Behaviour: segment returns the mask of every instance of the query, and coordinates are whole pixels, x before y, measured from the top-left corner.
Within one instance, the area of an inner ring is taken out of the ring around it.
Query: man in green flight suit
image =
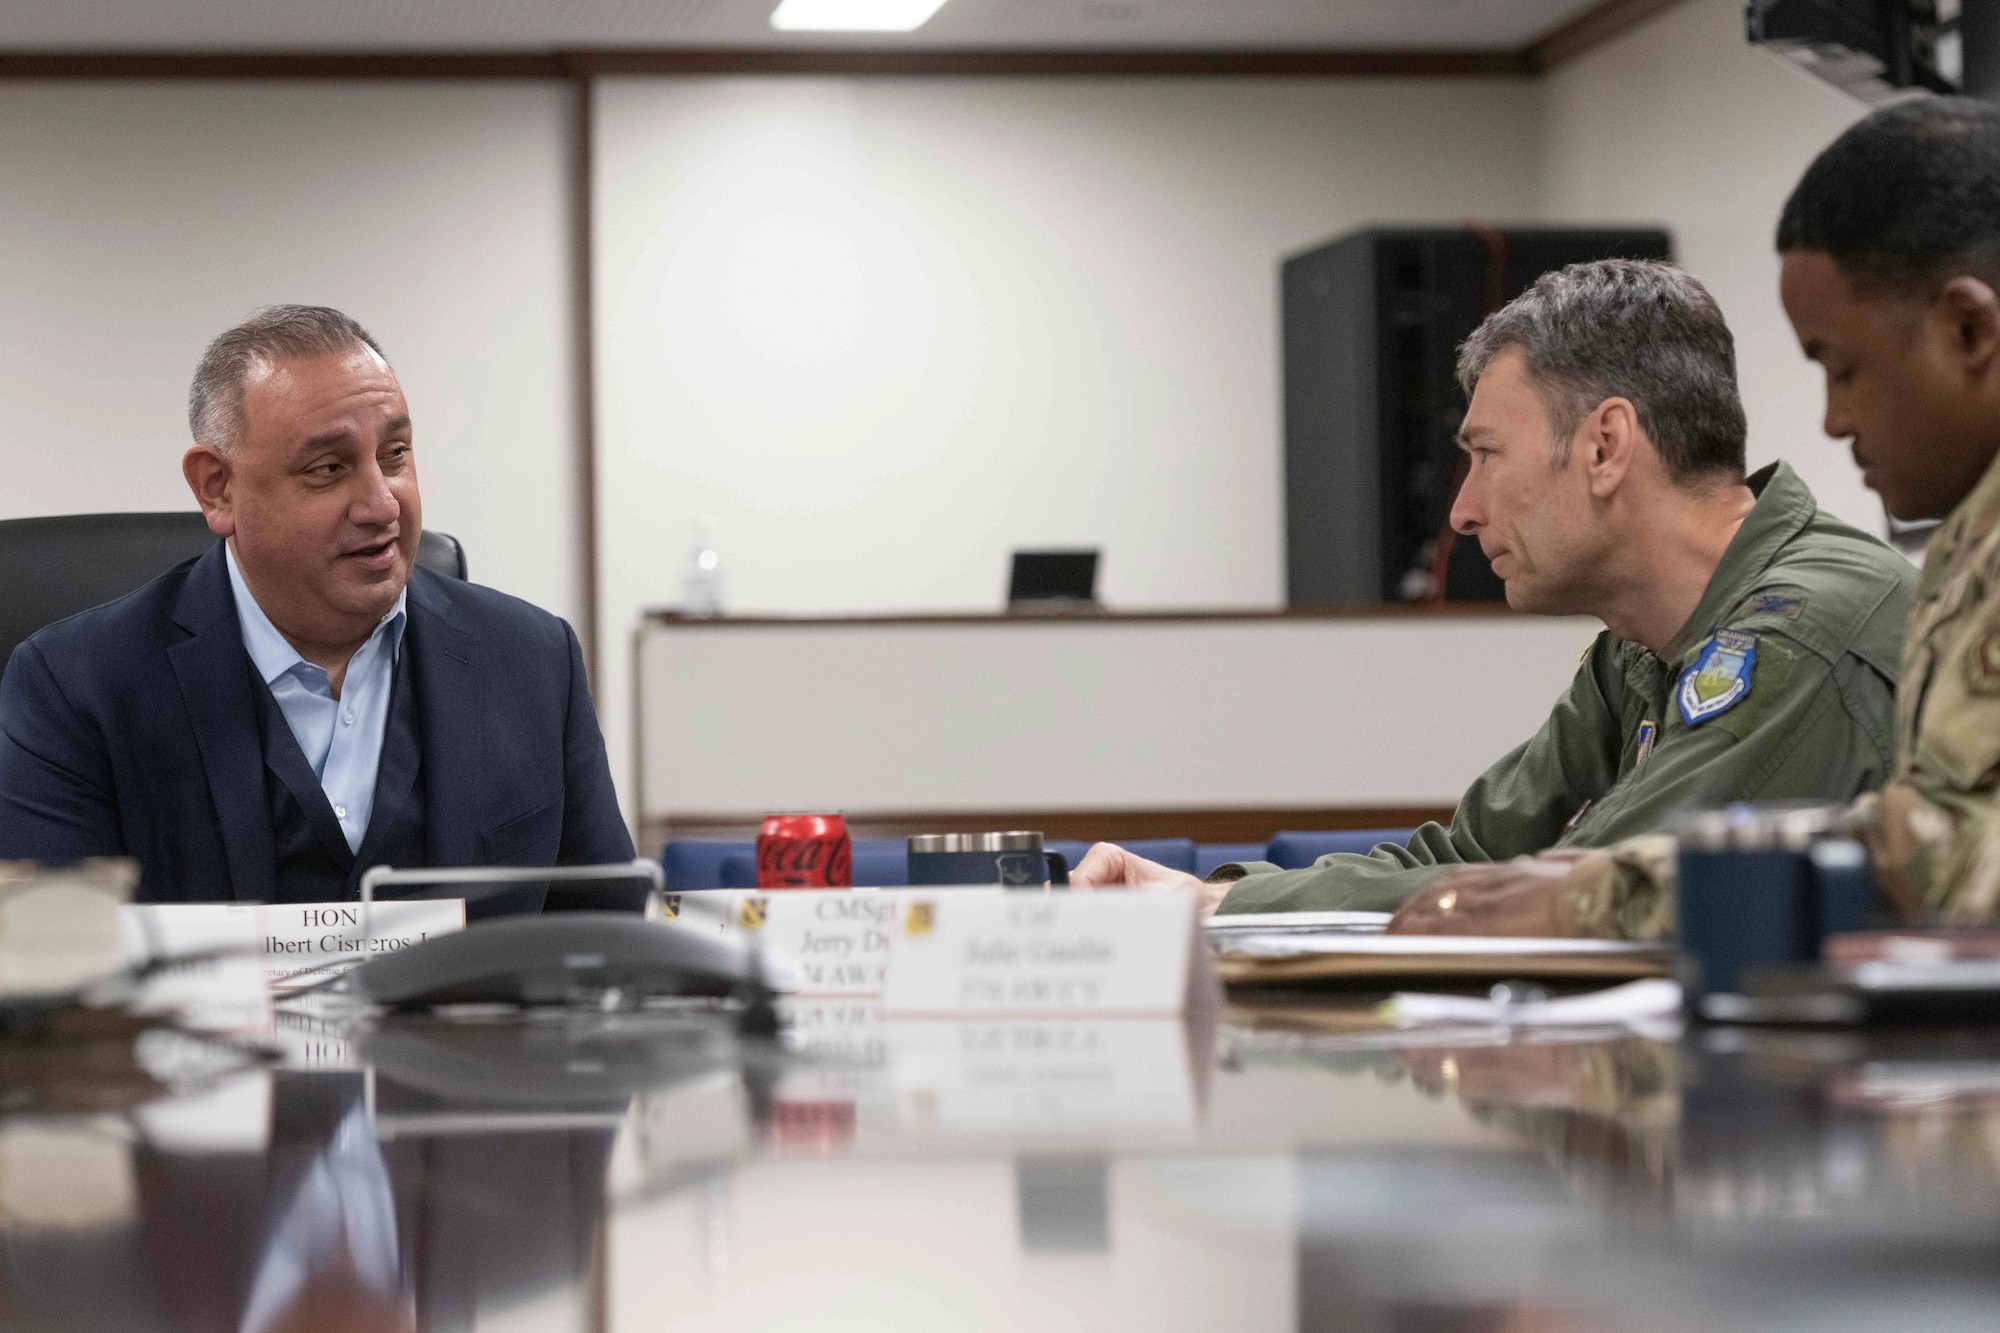
[[[1594,615],[1606,624],[1539,733],[1489,768],[1464,794],[1449,828],[1427,823],[1403,845],[1327,857],[1301,871],[1256,862],[1222,867],[1203,887],[1205,906],[1225,912],[1395,908],[1450,867],[1559,849],[1603,847],[1657,825],[1672,809],[1760,799],[1846,800],[1885,781],[1892,765],[1892,698],[1915,570],[1884,544],[1821,513],[1803,482],[1782,462],[1745,478],[1746,423],[1736,386],[1733,340],[1717,306],[1697,280],[1666,264],[1606,260],[1549,274],[1482,325],[1461,350],[1458,373],[1472,400],[1458,438],[1471,463],[1451,516],[1456,531],[1477,536],[1516,611]],[[1165,887],[1199,882],[1109,844],[1097,844],[1071,874],[1072,888]]]
[[[1865,480],[1897,518],[1943,518],[1929,546],[1902,659],[1894,765],[1887,785],[1856,803],[1850,820],[1870,845],[1878,882],[1908,918],[1990,922],[2000,911],[2000,106],[1966,99],[1937,98],[1886,107],[1854,125],[1814,161],[1786,204],[1778,229],[1782,299],[1803,349],[1826,372],[1826,434],[1849,441]],[[1675,925],[1673,839],[1655,834],[1564,864],[1528,859],[1443,883],[1410,902],[1396,924],[1407,929],[1456,933],[1658,937]]]

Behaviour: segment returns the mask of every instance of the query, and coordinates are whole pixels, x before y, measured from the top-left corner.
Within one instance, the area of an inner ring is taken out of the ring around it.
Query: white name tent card
[[[1198,903],[1192,891],[1054,893],[952,891],[906,893],[882,1002],[888,1014],[1009,1014],[1171,1017],[1212,1002],[1214,986],[1206,948],[1197,948]]]
[[[431,936],[464,929],[464,899],[376,901],[366,913],[360,903],[288,904],[224,903],[127,905],[121,909],[121,931],[128,959],[133,961],[214,953],[245,952],[260,956],[266,983],[280,991],[315,982],[379,955],[412,946]]]
[[[666,919],[680,926],[750,938],[766,951],[771,983],[778,989],[800,995],[862,997],[882,994],[899,914],[899,901],[896,891],[856,890],[705,891],[664,895],[661,906]]]
[[[928,887],[872,890],[716,890],[664,895],[662,914],[677,926],[752,937],[768,952],[777,988],[802,996],[878,997],[891,1015],[1036,1014],[1107,1016],[1174,1016],[1216,998],[1207,948],[1195,948],[1200,929],[1195,896],[1189,892],[1042,892],[977,888]]]

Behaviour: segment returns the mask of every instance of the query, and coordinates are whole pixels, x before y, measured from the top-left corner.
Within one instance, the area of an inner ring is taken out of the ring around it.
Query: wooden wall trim
[[[1456,77],[1529,76],[1533,71],[1525,52],[1485,50],[1246,50],[1236,51],[972,49],[968,50],[771,47],[714,49],[674,48],[452,53],[391,51],[303,52],[105,52],[83,51],[0,52],[0,80],[110,79],[281,80],[313,79],[359,80],[546,79],[616,75],[768,75],[974,77]]]
[[[715,631],[746,628],[847,628],[877,626],[1092,627],[1166,623],[1187,624],[1511,618],[1517,614],[1503,602],[1457,602],[1279,610],[1175,610],[1062,615],[1041,614],[970,613],[688,617],[670,608],[644,611],[642,627],[683,631]]]
[[[1679,5],[1684,0],[1603,0],[1594,6],[1548,32],[1531,44],[1521,53],[1531,74],[1541,75],[1571,62],[1606,44],[1653,17]]]
[[[1384,806],[1372,807],[1062,811],[850,812],[844,816],[854,837],[891,837],[922,833],[1032,829],[1052,839],[1123,840],[1184,836],[1202,843],[1262,843],[1279,832],[1410,828],[1431,820],[1448,824],[1454,811],[1445,806]],[[640,855],[653,855],[669,837],[753,838],[763,815],[755,813],[661,813],[646,815],[641,824]]]

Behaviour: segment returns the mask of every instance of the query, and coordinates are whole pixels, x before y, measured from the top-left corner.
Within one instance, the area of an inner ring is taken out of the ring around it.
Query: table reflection
[[[2000,1077],[2000,1034],[1949,1031],[1849,1033],[1709,1028],[1672,1043],[1629,1035],[1488,1032],[1465,1044],[1418,1042],[1400,1053],[1402,1071],[1425,1096],[1456,1101],[1470,1118],[1505,1135],[1513,1153],[1307,1152],[1301,1155],[1300,1313],[1348,1310],[1349,1318],[1312,1327],[1565,1328],[1985,1328],[2000,1311]]]
[[[1525,1329],[1991,1327],[2000,1299],[2000,1034],[1702,1030],[1673,1041],[1626,1031],[1194,1032],[1177,1023],[1048,1021],[893,1022],[846,1004],[800,1010],[784,1043],[747,1041],[703,1014],[613,1014],[328,1022],[293,1064],[174,1088],[97,1059],[94,1090],[79,1096],[46,1070],[0,1125],[0,1229],[9,1325],[55,1328],[293,1329],[674,1328]]]
[[[265,1187],[264,1216],[252,1247],[254,1255],[239,1326],[243,1333],[275,1333],[296,1329],[413,1329],[417,1320],[412,1272],[403,1260],[391,1180],[383,1151],[371,1128],[362,1088],[351,1080],[287,1079],[286,1094],[274,1101],[273,1149]]]

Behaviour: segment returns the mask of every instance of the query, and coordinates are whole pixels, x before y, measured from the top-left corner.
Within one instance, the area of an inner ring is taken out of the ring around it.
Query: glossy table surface
[[[172,1039],[119,1040],[0,1050],[0,1205],[5,1327],[84,1329],[1316,1330],[1989,1329],[2000,1325],[2000,1032],[1366,1030],[1337,1014],[1236,1010],[1211,1030],[1138,1022],[884,1022],[864,1006],[800,1006],[782,1046],[739,1039],[726,1019],[683,1014],[283,1021],[284,1062],[255,1068]]]

